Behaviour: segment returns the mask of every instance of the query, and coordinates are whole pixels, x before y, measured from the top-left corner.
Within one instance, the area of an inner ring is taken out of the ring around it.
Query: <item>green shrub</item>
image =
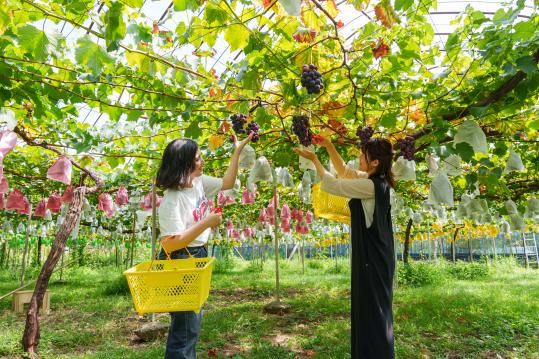
[[[332,265],[325,270],[326,273],[331,274],[336,274],[345,273],[347,269],[345,268],[343,264],[339,263],[335,265]]]
[[[234,265],[233,259],[229,256],[226,256],[222,258],[216,258],[214,264],[213,269],[213,273],[225,273],[230,272]]]
[[[447,271],[450,276],[456,279],[465,280],[475,280],[487,277],[489,274],[489,267],[485,263],[481,262],[474,262],[470,263],[468,262],[458,261],[451,265],[447,266]]]
[[[105,295],[126,295],[130,293],[129,287],[126,279],[124,275],[120,274],[107,283],[103,291]]]
[[[320,260],[314,259],[313,259],[305,261],[308,263],[305,265],[309,268],[314,269],[323,269],[324,267],[324,263]]]
[[[404,286],[417,287],[442,283],[445,279],[444,269],[445,265],[436,263],[414,262],[410,262],[407,264],[399,263],[397,267],[398,275],[398,284]]]

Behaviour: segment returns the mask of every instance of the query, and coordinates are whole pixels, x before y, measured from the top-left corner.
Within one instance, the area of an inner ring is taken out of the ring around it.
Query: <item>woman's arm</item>
[[[306,149],[295,148],[294,151],[304,158],[311,160],[314,164],[318,175],[322,181],[322,190],[332,194],[349,198],[354,198],[365,199],[374,198],[374,184],[371,180],[362,178],[352,179],[337,179],[332,175],[326,171],[314,152]]]
[[[320,143],[321,146],[325,147],[329,155],[331,161],[339,177],[344,178],[367,178],[366,173],[356,170],[346,164],[340,155],[337,151],[334,145],[328,137],[321,136],[322,140]]]
[[[230,164],[223,178],[222,190],[227,190],[233,188],[236,180],[238,169],[239,159],[241,152],[245,146],[252,138],[253,134],[251,133],[247,138],[240,142],[235,141],[235,149],[230,161]]]
[[[161,243],[166,252],[169,253],[187,247],[189,243],[190,243],[202,234],[206,229],[216,227],[222,222],[222,218],[221,214],[211,213],[206,217],[189,228],[182,233],[178,235],[169,236],[165,236],[161,239]]]

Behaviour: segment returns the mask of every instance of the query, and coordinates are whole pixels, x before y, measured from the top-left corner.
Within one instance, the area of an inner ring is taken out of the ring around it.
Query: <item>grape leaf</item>
[[[104,65],[111,64],[115,61],[102,47],[92,41],[88,35],[86,35],[77,41],[78,46],[75,51],[75,58],[80,65],[84,65],[88,67],[91,71],[91,73],[95,76],[99,75],[102,71]]]

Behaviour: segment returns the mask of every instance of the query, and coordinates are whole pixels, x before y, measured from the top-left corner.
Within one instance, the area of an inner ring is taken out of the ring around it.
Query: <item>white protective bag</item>
[[[453,188],[446,173],[440,172],[434,178],[431,184],[429,191],[428,202],[432,204],[446,204],[450,206],[454,206],[453,195]]]
[[[409,180],[416,181],[415,165],[415,161],[406,160],[403,156],[399,156],[396,162],[393,164],[392,171],[396,180]]]
[[[521,158],[519,154],[512,149],[511,148],[510,152],[506,165],[503,172],[505,174],[507,174],[513,171],[521,171],[525,170],[525,168]]]
[[[239,168],[242,169],[246,169],[250,170],[255,165],[256,159],[256,154],[254,148],[249,145],[246,145],[240,154],[239,161]]]
[[[461,160],[460,156],[456,155],[457,154],[453,154],[449,156],[446,159],[441,161],[440,169],[449,175],[454,176],[458,176],[462,175]]]
[[[483,131],[475,121],[469,120],[465,120],[459,127],[455,136],[454,141],[455,145],[459,143],[465,142],[472,146],[475,152],[488,153],[488,148],[487,144],[486,137]]]

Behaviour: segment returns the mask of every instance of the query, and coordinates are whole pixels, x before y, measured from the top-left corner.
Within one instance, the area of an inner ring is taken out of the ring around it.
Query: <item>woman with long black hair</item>
[[[393,155],[392,144],[386,139],[376,137],[361,145],[359,171],[346,165],[329,139],[323,138],[321,144],[327,151],[339,177],[335,177],[325,170],[314,152],[304,149],[294,149],[297,154],[314,162],[318,174],[322,181],[322,190],[335,195],[350,198],[352,258],[351,323],[351,351],[353,359],[379,359],[394,358],[394,348],[392,306],[393,280],[395,264],[393,235],[390,208],[390,189],[396,185],[391,171]]]
[[[222,221],[221,213],[211,213],[211,208],[209,200],[217,194],[219,190],[232,189],[235,183],[238,170],[239,157],[242,150],[251,139],[251,135],[242,141],[234,143],[236,148],[231,158],[229,167],[223,178],[217,178],[203,175],[203,166],[204,162],[196,142],[190,139],[176,139],[169,143],[164,151],[161,164],[156,179],[156,185],[165,190],[159,209],[159,221],[162,250],[159,254],[159,259],[166,259],[167,252],[172,259],[186,258],[191,255],[195,257],[207,257],[207,243],[211,228],[217,227]],[[171,313],[171,324],[168,335],[165,354],[165,359],[196,359],[196,345],[201,329],[202,310],[198,313],[191,311]]]

